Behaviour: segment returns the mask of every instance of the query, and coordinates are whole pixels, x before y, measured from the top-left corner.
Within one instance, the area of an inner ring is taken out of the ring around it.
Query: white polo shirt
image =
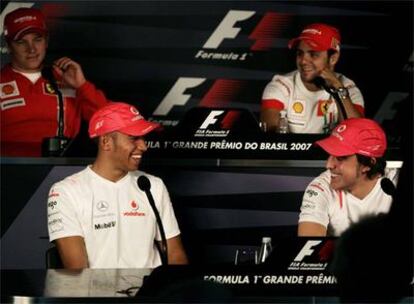
[[[154,214],[145,193],[138,188],[137,180],[140,175],[146,175],[151,183],[151,191],[162,221],[167,239],[177,236],[180,232],[174,213],[167,189],[160,178],[145,173],[141,171],[130,172],[119,181],[113,182],[103,178],[88,167],[87,168],[53,185],[50,191],[48,201],[48,225],[50,241],[69,236],[80,236],[84,238],[90,268],[153,268],[159,266],[161,262],[158,252],[154,244],[154,240],[161,240],[161,238]]]
[[[369,194],[362,199],[357,198],[347,191],[339,191],[333,190],[330,186],[331,172],[327,170],[311,182],[306,189],[304,194],[299,218],[299,222],[313,222],[318,223],[326,227],[328,236],[338,236],[352,224],[357,222],[366,216],[389,212],[392,201],[392,197],[383,192],[380,184],[382,178],[379,178],[376,184]],[[386,176],[395,182],[396,178],[396,170],[387,172]]]
[[[275,75],[270,83],[265,87],[262,98],[262,108],[274,108],[287,111],[287,115],[290,133],[327,133],[338,123],[338,109],[334,100],[326,90],[320,90],[315,92],[309,91],[302,82],[299,72],[296,70],[285,75]],[[360,112],[364,112],[364,102],[362,94],[353,81],[340,74],[336,75],[349,91],[350,97],[353,103]]]

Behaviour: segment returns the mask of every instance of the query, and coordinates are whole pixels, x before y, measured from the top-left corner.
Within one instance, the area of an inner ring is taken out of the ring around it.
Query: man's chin
[[[309,74],[305,73],[302,72],[301,74],[301,78],[302,82],[309,83],[314,81],[314,80],[317,76],[313,74]]]
[[[332,189],[336,191],[343,190],[343,186],[342,188],[341,185],[337,183],[334,182],[333,184],[331,181],[330,185]]]

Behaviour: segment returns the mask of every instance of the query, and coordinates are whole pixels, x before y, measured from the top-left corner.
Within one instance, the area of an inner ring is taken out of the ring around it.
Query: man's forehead
[[[328,51],[316,51],[311,48],[306,42],[307,41],[302,40],[297,44],[297,48],[296,49],[303,52],[316,53],[323,53]]]
[[[19,41],[24,40],[36,38],[42,38],[40,37],[46,38],[48,34],[37,31],[28,31],[28,32],[23,34],[23,36],[16,40],[14,41]]]

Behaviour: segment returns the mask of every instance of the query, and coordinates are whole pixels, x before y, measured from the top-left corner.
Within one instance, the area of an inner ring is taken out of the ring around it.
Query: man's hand
[[[53,70],[57,77],[59,83],[64,86],[68,86],[72,88],[77,89],[81,87],[86,81],[81,67],[78,63],[67,57],[63,57],[53,62]]]
[[[337,77],[334,71],[331,70],[327,68],[324,68],[320,73],[320,77],[322,77],[325,81],[328,87],[334,88],[337,89],[344,86],[340,80]]]

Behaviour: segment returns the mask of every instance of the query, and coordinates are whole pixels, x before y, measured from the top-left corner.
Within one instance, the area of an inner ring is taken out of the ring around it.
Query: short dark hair
[[[384,175],[385,171],[386,163],[385,157],[381,157],[375,158],[375,164],[372,160],[373,157],[363,156],[365,155],[356,154],[357,159],[360,164],[370,167],[370,169],[367,173],[367,177],[371,179],[372,178],[377,174]]]
[[[328,58],[329,58],[334,54],[338,52],[337,50],[329,49],[327,50]]]

